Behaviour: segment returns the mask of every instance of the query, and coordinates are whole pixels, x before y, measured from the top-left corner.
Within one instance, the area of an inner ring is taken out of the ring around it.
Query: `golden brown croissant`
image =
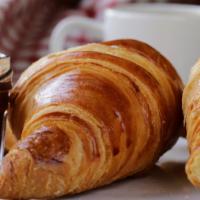
[[[46,56],[28,68],[23,74],[11,92],[8,124],[10,135],[14,135],[19,141],[8,153],[4,158],[0,178],[0,198],[34,198],[55,197],[63,195],[76,193],[107,184],[117,180],[148,169],[156,162],[161,155],[175,143],[179,135],[178,131],[182,121],[181,107],[182,87],[182,82],[170,63],[154,49],[146,44],[135,40],[118,40],[97,44],[91,44]]]
[[[192,69],[188,83],[185,88],[184,90],[182,104],[183,102],[183,108],[187,134],[187,138],[190,154],[188,162],[187,160],[186,168],[186,172],[189,179],[194,185],[200,187],[200,59]]]

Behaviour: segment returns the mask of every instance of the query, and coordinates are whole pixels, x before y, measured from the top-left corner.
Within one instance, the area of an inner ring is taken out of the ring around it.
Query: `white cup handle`
[[[73,29],[76,29],[77,27],[84,31],[88,32],[88,33],[93,35],[96,39],[101,41],[103,38],[103,25],[99,22],[86,17],[69,17],[62,20],[56,26],[52,32],[49,43],[49,50],[50,52],[54,52],[59,51],[64,49],[64,47],[66,36],[70,34],[70,35],[73,34]]]

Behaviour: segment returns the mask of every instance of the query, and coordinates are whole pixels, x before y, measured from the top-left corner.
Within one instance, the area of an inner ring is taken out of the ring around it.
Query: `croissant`
[[[184,119],[186,126],[187,138],[189,149],[189,154],[190,152],[189,158],[186,165],[186,171],[188,178],[193,184],[194,185],[200,187],[200,117],[200,84],[199,85],[200,78],[200,60],[199,60],[192,69],[191,71],[189,80],[184,90],[182,103],[183,105]]]
[[[175,143],[179,135],[182,119],[181,103],[183,84],[171,64],[158,52],[147,44],[134,40],[117,40],[101,43],[95,43],[48,55],[31,65],[22,75],[12,90],[10,96],[10,103],[8,121],[8,134],[15,137],[17,141],[12,147],[4,158],[0,174],[0,198],[26,199],[31,198],[50,198],[77,193],[108,184],[116,180],[147,170],[157,161],[159,157]]]

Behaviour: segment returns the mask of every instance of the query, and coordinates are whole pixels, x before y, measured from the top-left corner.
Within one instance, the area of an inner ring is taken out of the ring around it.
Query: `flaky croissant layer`
[[[184,90],[182,104],[183,102],[183,109],[186,127],[187,134],[187,138],[190,154],[189,158],[186,165],[186,172],[189,179],[194,185],[200,187],[200,59],[192,69],[190,76],[190,78]]]
[[[161,155],[175,143],[178,137],[178,133],[182,120],[181,108],[182,82],[171,64],[159,53],[147,44],[134,40],[116,40],[103,43],[90,44],[49,55],[32,64],[22,75],[11,92],[9,114],[7,130],[7,146],[12,147],[4,159],[0,175],[0,198],[49,198],[76,193],[108,184],[114,181],[148,169],[156,162]],[[17,142],[13,147],[13,138],[16,138]]]

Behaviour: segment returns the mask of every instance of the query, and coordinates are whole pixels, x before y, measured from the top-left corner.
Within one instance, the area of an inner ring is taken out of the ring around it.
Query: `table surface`
[[[103,200],[113,200],[117,199],[121,200],[147,200],[157,200],[155,199],[164,200],[200,200],[200,189],[193,187],[187,179],[184,169],[185,167],[185,162],[188,156],[187,149],[187,145],[185,139],[179,139],[179,140],[175,147],[164,155],[162,157],[148,175],[142,177],[134,178],[129,178],[112,184],[108,186],[80,194],[72,197],[61,198],[59,199],[66,200]]]

